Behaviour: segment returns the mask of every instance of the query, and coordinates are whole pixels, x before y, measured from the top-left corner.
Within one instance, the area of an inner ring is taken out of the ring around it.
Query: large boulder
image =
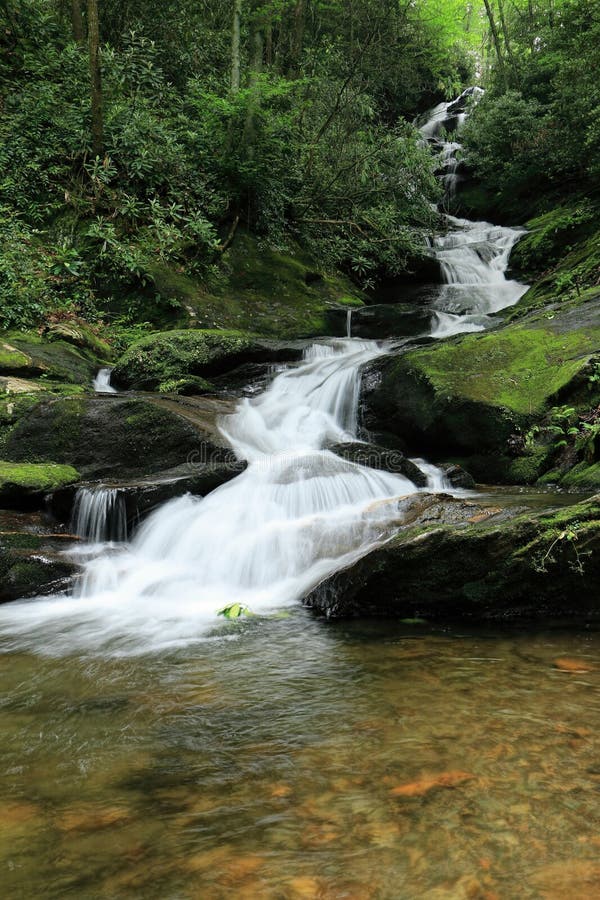
[[[0,336],[0,375],[24,378],[43,378],[75,384],[90,384],[100,361],[104,360],[110,352],[108,346],[96,338],[92,347],[88,341],[76,346],[64,329],[60,332],[55,329],[44,337],[33,333],[5,333]]]
[[[306,599],[306,605],[330,617],[366,617],[423,618],[433,621],[469,620],[473,621],[570,616],[600,618],[600,599],[596,590],[600,573],[600,495],[571,507],[538,513],[484,506],[473,501],[458,500],[442,495],[422,495],[400,501],[398,531],[391,540],[324,581]]]
[[[42,463],[48,460],[75,467],[87,479],[105,478],[122,479],[141,477],[187,463],[227,463],[235,460],[235,456],[219,433],[217,425],[218,416],[232,411],[233,403],[207,399],[106,395],[99,397],[85,397],[42,400],[20,419],[4,439],[3,455],[6,460],[14,462]]]
[[[284,344],[270,343],[243,332],[212,329],[192,329],[184,331],[157,332],[134,343],[119,359],[112,373],[113,384],[126,388],[166,391],[191,378],[196,379],[194,386],[196,394],[212,390],[212,386],[206,379],[231,371],[245,363],[283,361],[300,358],[301,350]]]
[[[589,397],[588,366],[600,343],[600,310],[598,306],[593,316],[590,308],[584,308],[550,316],[539,315],[524,322],[483,334],[470,334],[376,360],[367,370],[363,379],[362,406],[363,425],[371,432],[389,431],[405,441],[411,452],[441,458],[450,454],[464,458],[492,454],[502,457],[502,467],[510,469],[511,438],[516,434],[525,434],[530,426],[541,419],[553,404],[573,402],[585,394]],[[525,467],[532,481],[540,474],[540,460]],[[504,480],[512,480],[508,471]]]

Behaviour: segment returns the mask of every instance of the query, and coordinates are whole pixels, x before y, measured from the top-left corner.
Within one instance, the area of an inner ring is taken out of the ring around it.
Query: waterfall
[[[116,393],[116,390],[110,383],[112,368],[101,368],[98,372],[94,380],[93,385],[94,390],[99,393]]]
[[[0,608],[0,629],[32,647],[44,646],[44,652],[71,652],[73,647],[108,652],[137,652],[182,646],[206,638],[219,622],[218,610],[235,602],[261,614],[297,602],[325,577],[349,563],[392,534],[399,517],[398,498],[419,492],[417,487],[402,475],[356,465],[328,451],[329,443],[356,439],[361,366],[386,351],[374,341],[335,339],[308,347],[301,363],[278,374],[263,394],[241,400],[235,412],[221,420],[221,431],[249,467],[240,475],[203,498],[188,496],[170,501],[149,517],[128,546],[99,553],[87,562],[76,593]],[[77,520],[88,537],[96,538],[107,525],[117,502],[108,489],[84,490],[78,500]]]
[[[87,541],[95,543],[107,541],[123,542],[127,540],[127,520],[124,496],[117,488],[95,487],[93,488],[81,488],[77,491],[72,516],[72,526],[74,533]]]
[[[346,337],[351,339],[352,335],[352,310],[351,308],[347,310],[346,321]]]
[[[481,331],[493,324],[492,315],[515,304],[527,290],[527,285],[505,278],[511,251],[525,229],[495,226],[485,222],[475,222],[446,215],[447,233],[435,237],[432,243],[431,253],[439,262],[444,283],[432,304],[431,337],[442,338],[465,332]],[[440,104],[432,110],[420,130],[423,143],[430,146],[438,161],[441,180],[445,188],[446,199],[451,200],[455,196],[461,177],[459,173],[461,145],[456,138],[466,117],[469,102],[476,102],[483,92],[478,88],[469,88],[454,101]]]

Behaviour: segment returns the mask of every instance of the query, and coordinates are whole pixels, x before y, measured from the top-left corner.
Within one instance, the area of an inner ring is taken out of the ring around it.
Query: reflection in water
[[[594,897],[600,893],[600,818],[598,813],[600,706],[600,634],[450,634],[390,624],[324,624],[298,610],[288,619],[260,619],[225,626],[197,651],[133,659],[67,657],[53,660],[13,653],[2,656],[0,849],[5,897],[284,898],[559,898]],[[575,673],[560,671],[553,662],[564,657],[580,660]]]

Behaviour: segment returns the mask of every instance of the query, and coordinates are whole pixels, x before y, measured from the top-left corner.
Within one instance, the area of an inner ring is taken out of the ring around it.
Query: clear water
[[[494,634],[433,632],[389,623],[326,623],[296,609],[290,617],[226,624],[195,650],[133,659],[71,657],[50,660],[19,652],[0,655],[3,689],[0,708],[0,864],[5,898],[143,898],[147,900],[297,898],[400,900],[451,898],[551,898],[555,900],[598,897],[600,888],[598,791],[600,787],[600,670],[569,675],[554,668],[554,659],[567,656],[600,665],[600,635],[593,633]]]

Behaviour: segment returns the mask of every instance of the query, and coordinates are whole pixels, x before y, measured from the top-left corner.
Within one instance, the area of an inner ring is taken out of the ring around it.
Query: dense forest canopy
[[[4,328],[38,325],[50,314],[78,314],[93,322],[106,314],[107,298],[123,298],[110,316],[131,319],[136,295],[149,295],[157,305],[170,302],[154,287],[157,265],[204,279],[219,278],[219,263],[241,228],[281,247],[294,240],[312,252],[322,266],[343,268],[362,287],[374,289],[382,278],[402,272],[436,222],[435,204],[440,195],[429,152],[416,141],[414,118],[438,101],[448,100],[477,79],[489,90],[466,131],[470,158],[487,206],[508,215],[543,208],[545,197],[568,192],[597,192],[599,168],[595,150],[600,132],[600,13],[594,0],[484,0],[483,4],[435,0],[218,0],[166,2],[155,0],[2,0],[1,11],[0,225],[4,250],[0,266],[0,323]]]

